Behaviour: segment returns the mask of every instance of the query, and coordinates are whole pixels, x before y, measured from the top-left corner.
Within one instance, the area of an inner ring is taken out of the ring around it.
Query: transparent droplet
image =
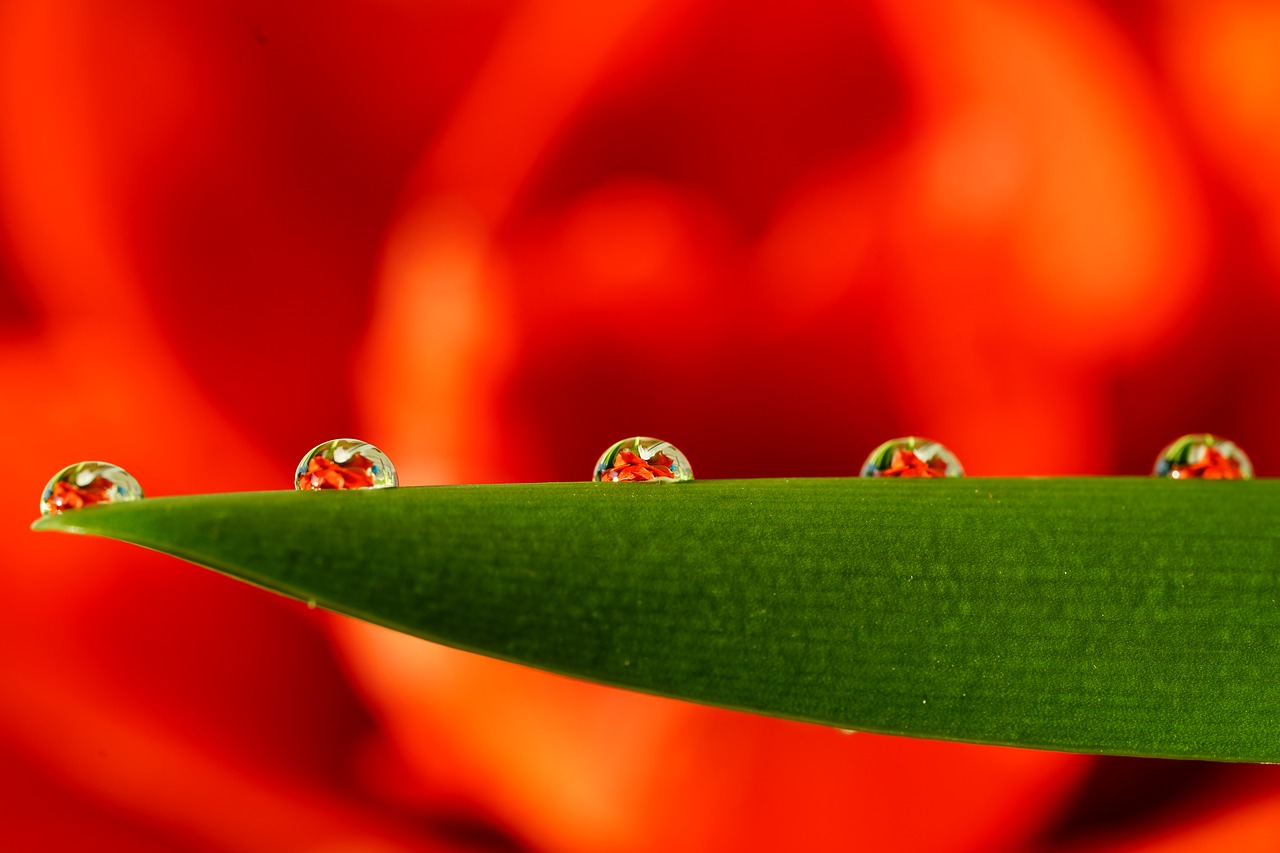
[[[297,468],[295,476],[295,488],[299,490],[359,489],[393,487],[398,484],[397,474],[389,458],[374,445],[356,439],[342,438],[320,444],[303,457]]]
[[[58,514],[92,505],[133,501],[143,498],[143,492],[137,480],[125,470],[116,465],[99,461],[85,461],[67,467],[58,472],[45,487],[40,502],[41,515]]]
[[[863,464],[860,475],[866,477],[964,477],[964,470],[956,455],[940,443],[923,437],[909,436],[886,441],[872,451]]]
[[[639,436],[625,439],[614,444],[603,453],[596,464],[592,481],[601,482],[680,482],[694,479],[691,467],[686,456],[670,443],[655,438]]]
[[[1166,446],[1160,453],[1154,465],[1153,476],[1175,479],[1251,479],[1253,475],[1253,465],[1246,453],[1232,441],[1212,434],[1200,433],[1184,435]]]

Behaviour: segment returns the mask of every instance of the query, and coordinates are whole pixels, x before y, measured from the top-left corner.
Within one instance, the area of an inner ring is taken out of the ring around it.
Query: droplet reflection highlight
[[[141,499],[144,495],[140,485],[136,479],[121,467],[103,461],[85,461],[68,466],[57,473],[44,488],[40,503],[40,515],[53,515],[94,505],[127,502]]]
[[[678,482],[694,480],[693,473],[687,457],[671,443],[651,437],[635,436],[615,443],[603,453],[596,464],[592,480],[598,482]]]
[[[964,477],[964,470],[956,455],[940,442],[916,436],[907,436],[886,441],[873,450],[862,465],[860,476],[865,477],[924,478]]]
[[[398,479],[394,466],[386,454],[374,445],[356,439],[342,438],[323,443],[314,448],[301,459],[295,474],[295,486],[296,490],[373,489],[398,486]]]
[[[1209,433],[1184,435],[1168,445],[1160,452],[1153,469],[1153,476],[1175,479],[1252,479],[1254,475],[1252,462],[1242,449],[1232,441]]]

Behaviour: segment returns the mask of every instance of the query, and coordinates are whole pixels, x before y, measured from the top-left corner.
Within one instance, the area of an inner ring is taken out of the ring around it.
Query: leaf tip
[[[77,525],[63,515],[48,515],[38,518],[30,524],[30,530],[37,532],[58,532],[78,534],[88,532],[83,528]]]

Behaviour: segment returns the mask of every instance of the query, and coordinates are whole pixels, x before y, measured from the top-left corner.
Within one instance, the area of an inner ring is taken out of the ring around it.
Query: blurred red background
[[[1261,476],[1280,473],[1275,362],[1280,350],[1280,10],[1265,2],[816,2],[808,4],[657,0],[314,3],[0,0],[0,345],[8,487],[0,495],[6,552],[0,580],[0,845],[6,849],[583,851],[845,849],[1108,851],[1273,850],[1280,846],[1280,776],[1272,768],[1089,757],[855,735],[622,693],[500,664],[360,625],[134,548],[27,533],[45,479],[71,461],[101,457],[129,468],[151,495],[289,487],[296,459],[319,441],[351,434],[379,444],[397,464],[404,484],[584,479],[600,450],[625,434],[657,434],[681,446],[700,477],[847,476],[881,439],[914,432],[945,440],[974,475],[1145,474],[1162,444],[1193,429],[1224,433],[1249,451]]]

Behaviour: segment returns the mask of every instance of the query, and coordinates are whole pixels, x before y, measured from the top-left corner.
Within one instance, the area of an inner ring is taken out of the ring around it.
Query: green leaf
[[[1101,753],[1280,762],[1280,481],[1215,482],[1117,478],[882,480],[838,479],[715,481],[655,485],[557,484],[435,487],[324,493],[267,492],[150,499],[43,518],[33,528],[97,534],[153,548],[323,607],[449,645],[581,678],[711,704],[846,728],[954,740]]]

